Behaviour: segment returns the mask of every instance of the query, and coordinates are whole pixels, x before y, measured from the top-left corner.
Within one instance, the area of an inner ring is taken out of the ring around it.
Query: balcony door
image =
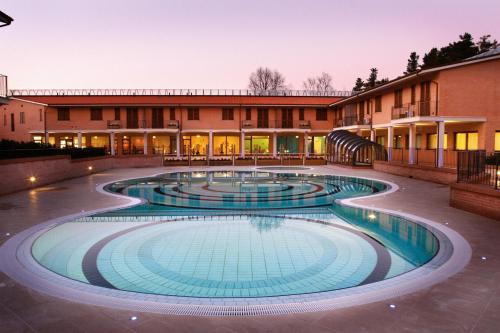
[[[430,101],[431,97],[430,92],[430,83],[431,82],[427,81],[426,82],[422,82],[420,86],[420,116],[429,116],[430,114]]]
[[[128,108],[126,109],[127,121],[127,128],[138,128],[138,109],[136,108]]]
[[[268,109],[258,109],[257,120],[257,127],[260,128],[268,128],[269,126],[269,120],[268,113]]]
[[[282,128],[293,128],[293,109],[288,108],[286,109],[282,109]]]
[[[153,108],[152,111],[152,128],[163,128],[164,120],[163,108]]]

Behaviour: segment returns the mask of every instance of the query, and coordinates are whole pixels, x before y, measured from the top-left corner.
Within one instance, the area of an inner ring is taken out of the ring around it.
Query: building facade
[[[111,155],[162,154],[176,159],[186,155],[202,157],[264,155],[276,157],[282,153],[292,154],[321,155],[325,153],[325,135],[331,131],[335,122],[333,110],[327,106],[341,97],[296,95],[278,96],[256,96],[243,93],[224,94],[212,91],[194,94],[173,92],[136,91],[13,91],[9,103],[0,107],[2,115],[1,138],[23,141],[48,142],[58,147],[105,147]]]
[[[334,130],[347,130],[383,145],[387,150],[389,161],[395,163],[424,165],[456,168],[457,151],[466,150],[485,150],[489,153],[500,151],[500,54],[489,56],[479,57],[454,64],[420,71],[391,81],[387,83],[336,102],[329,106],[334,109],[334,118],[338,119]]]

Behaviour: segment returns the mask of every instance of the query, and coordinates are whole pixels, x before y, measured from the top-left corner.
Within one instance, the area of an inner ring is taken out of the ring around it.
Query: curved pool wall
[[[141,216],[141,222],[134,221],[135,216],[125,214],[121,216],[94,211],[56,219],[29,229],[15,236],[3,245],[0,258],[5,273],[21,283],[48,294],[85,303],[124,309],[175,314],[220,315],[247,315],[287,313],[333,309],[371,302],[408,293],[436,283],[461,270],[470,259],[470,248],[467,242],[458,234],[450,229],[432,221],[426,220],[407,214],[361,206],[348,199],[339,199],[331,206],[330,216],[334,211],[336,219],[332,221],[325,221],[326,214],[324,210],[304,215],[289,209],[287,215],[262,215],[260,219],[255,219],[259,213],[252,212],[254,220],[251,228],[266,233],[284,223],[286,218],[326,224],[330,227],[336,228],[343,227],[355,230],[374,242],[389,245],[392,252],[391,256],[397,256],[402,262],[411,263],[406,270],[387,272],[386,276],[391,278],[329,291],[305,291],[305,293],[280,295],[272,297],[211,297],[186,297],[134,292],[100,287],[64,277],[41,266],[33,259],[32,247],[36,240],[48,235],[50,231],[65,225],[94,221],[94,225],[105,223],[112,229],[113,221],[119,220],[125,230],[131,226],[124,227],[123,222],[134,223],[140,225],[152,224],[161,225],[163,220],[180,219],[173,214],[167,217],[148,214]],[[433,255],[422,255],[411,248],[424,245]],[[215,219],[209,214],[184,217],[194,222],[198,219]],[[379,182],[391,190],[374,195],[385,195],[398,189],[396,185]],[[139,206],[139,199],[129,198],[130,204],[121,206]],[[225,218],[248,216],[244,214],[235,215],[228,211]],[[109,213],[120,207],[113,207],[105,211]],[[264,213],[279,211],[268,210]],[[433,235],[425,238],[421,235]],[[396,228],[402,231],[395,233]]]
[[[285,210],[288,214],[291,208],[303,213],[308,212],[322,212],[330,213],[330,209],[335,200],[369,195],[385,191],[389,188],[385,183],[368,179],[340,176],[308,174],[300,173],[284,173],[266,172],[260,171],[251,171],[179,172],[117,182],[106,185],[104,189],[108,191],[144,200],[144,204],[123,210],[109,213],[119,215],[196,214],[217,214],[238,211],[270,211]]]

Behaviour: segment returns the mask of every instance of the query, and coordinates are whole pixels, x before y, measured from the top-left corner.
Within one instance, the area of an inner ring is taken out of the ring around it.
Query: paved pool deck
[[[449,207],[449,188],[443,185],[390,175],[370,170],[355,170],[326,166],[314,168],[334,174],[375,178],[396,183],[401,188],[395,193],[377,197],[358,199],[357,202],[371,206],[410,213],[444,224],[458,232],[469,242],[472,248],[472,259],[463,271],[441,283],[414,293],[380,302],[331,311],[274,316],[231,317],[207,317],[173,316],[117,310],[71,302],[48,296],[24,287],[0,272],[0,332],[282,332],[499,332],[500,326],[500,222]],[[114,197],[96,192],[96,185],[118,179],[139,177],[174,170],[167,168],[138,168],[134,169],[118,169],[69,180],[0,197],[0,245],[13,235],[31,226],[56,217],[127,203],[127,199]],[[129,321],[130,316],[137,316],[139,320]],[[396,309],[389,308],[388,304],[396,304]]]

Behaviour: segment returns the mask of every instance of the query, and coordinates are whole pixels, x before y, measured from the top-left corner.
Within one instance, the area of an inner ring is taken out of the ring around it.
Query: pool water
[[[272,174],[260,172],[214,173],[173,173],[150,178],[118,182],[107,186],[107,190],[148,200],[141,207],[150,213],[143,215],[132,214],[132,210],[123,210],[81,218],[72,222],[61,224],[43,233],[32,245],[32,254],[41,265],[58,274],[81,282],[101,287],[149,294],[205,298],[269,297],[315,293],[347,288],[373,283],[405,273],[426,263],[438,252],[439,244],[435,236],[423,226],[395,216],[339,205],[334,202],[334,198],[366,195],[385,190],[387,186],[379,182],[350,178],[288,174]],[[321,207],[318,211],[306,211],[304,207]]]

